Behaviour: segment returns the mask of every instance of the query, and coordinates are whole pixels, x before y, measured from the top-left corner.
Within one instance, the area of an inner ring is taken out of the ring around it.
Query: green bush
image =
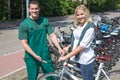
[[[118,4],[116,5],[117,9],[120,9],[120,4]]]
[[[41,9],[41,10],[40,14],[47,17],[58,16],[62,16],[67,15],[75,13],[74,12],[75,7],[78,5],[78,0],[74,2],[71,0],[45,0],[47,1],[43,0],[40,0],[41,7],[40,5]]]
[[[90,10],[94,12],[99,12],[106,11],[115,10],[119,8],[120,7],[115,5],[118,5],[120,2],[120,0],[115,0],[117,1],[113,0],[91,0],[90,3]],[[86,0],[88,1],[90,0]]]
[[[77,5],[78,6],[80,4],[80,0],[39,0],[41,9],[40,15],[47,17],[63,16],[67,15],[74,14],[74,11]],[[21,10],[22,4],[22,0],[10,0],[10,13],[9,11],[8,4],[8,0],[0,0],[0,11],[1,9],[0,16],[0,20],[8,20],[9,18],[8,19],[8,14],[10,14],[10,19],[15,20],[23,18],[22,17],[22,8]],[[112,10],[120,9],[120,0],[85,0],[87,1],[87,5],[89,8],[91,12],[98,12]],[[25,17],[24,18],[26,17],[26,0],[23,0],[24,13],[23,13]]]

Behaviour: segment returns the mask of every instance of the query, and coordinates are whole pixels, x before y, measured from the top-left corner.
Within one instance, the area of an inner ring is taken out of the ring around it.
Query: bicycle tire
[[[111,80],[120,80],[120,70],[114,70],[116,71],[109,72],[108,75],[110,79]],[[102,80],[109,80],[104,76]]]
[[[64,76],[63,75],[62,79],[59,78],[62,77],[58,74],[53,72],[54,73],[48,73],[43,75],[38,78],[38,80],[46,80],[46,78],[50,77],[48,78],[52,77],[51,78],[50,80],[69,80]]]

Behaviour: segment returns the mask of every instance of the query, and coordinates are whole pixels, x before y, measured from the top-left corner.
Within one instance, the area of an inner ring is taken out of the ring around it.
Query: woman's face
[[[39,15],[40,8],[39,8],[38,4],[30,4],[30,8],[29,9],[30,15],[33,19],[37,19]]]
[[[81,23],[79,24],[84,24],[86,20],[86,14],[83,10],[79,9],[76,13],[76,17],[78,21],[79,22]]]

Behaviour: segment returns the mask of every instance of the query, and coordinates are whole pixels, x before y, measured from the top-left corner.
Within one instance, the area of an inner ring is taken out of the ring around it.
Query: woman
[[[78,62],[80,67],[82,78],[83,76],[83,80],[93,80],[93,75],[94,65],[95,57],[94,50],[92,48],[92,46],[91,46],[95,38],[95,31],[93,27],[88,28],[84,34],[82,34],[83,30],[88,26],[91,26],[90,17],[89,19],[90,14],[89,11],[85,5],[80,5],[75,9],[74,20],[74,24],[76,28],[74,29],[73,34],[73,39],[74,39],[69,46],[65,47],[64,50],[67,51],[70,49],[68,48],[72,48],[72,51],[68,54],[59,58],[58,60],[60,61],[63,60],[70,58],[70,60]],[[81,37],[81,36],[83,36],[82,40]],[[92,26],[94,26],[93,24]]]

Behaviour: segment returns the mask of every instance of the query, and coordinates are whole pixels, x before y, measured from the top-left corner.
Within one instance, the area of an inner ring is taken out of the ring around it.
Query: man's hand
[[[60,48],[61,49],[58,49],[60,54],[64,54],[65,52],[65,50],[64,50]]]
[[[55,45],[59,51],[60,54],[65,53],[65,52],[61,47],[58,40],[57,36],[53,33],[51,34],[50,35],[52,41]]]
[[[36,55],[37,56],[33,56],[39,61],[42,61],[42,58],[40,56]]]

